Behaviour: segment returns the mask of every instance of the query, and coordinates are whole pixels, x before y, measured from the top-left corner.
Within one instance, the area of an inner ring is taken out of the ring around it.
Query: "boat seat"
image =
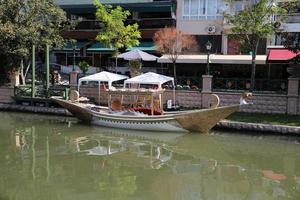
[[[151,115],[151,109],[149,108],[144,108],[138,107],[140,108],[135,108],[132,110],[139,112],[149,115]],[[160,110],[156,109],[154,111],[154,115],[162,115],[163,114]]]
[[[120,100],[118,99],[116,99],[112,101],[111,106],[111,110],[114,111],[119,111],[123,110],[123,108]]]

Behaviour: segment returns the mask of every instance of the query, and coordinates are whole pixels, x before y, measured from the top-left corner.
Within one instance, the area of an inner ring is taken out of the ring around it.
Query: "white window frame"
[[[191,15],[191,0],[188,0],[188,15],[186,15],[184,11],[185,11],[185,0],[183,0],[182,13],[182,19],[185,20],[210,20],[223,19],[223,15],[216,12],[218,12],[219,2],[221,1],[216,1],[217,6],[216,4],[217,9],[215,14],[212,15],[208,15],[208,9],[209,1],[211,0],[198,0],[198,8],[197,15]],[[201,1],[205,1],[205,5],[204,10],[205,8],[205,14],[202,14],[201,4],[204,3]]]

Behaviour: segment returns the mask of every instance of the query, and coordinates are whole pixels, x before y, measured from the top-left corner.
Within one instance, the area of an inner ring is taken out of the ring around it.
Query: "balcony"
[[[174,26],[176,24],[176,20],[172,18],[146,18],[144,19],[131,19],[127,20],[127,23],[130,24],[138,23],[140,29],[155,29],[167,27]]]
[[[102,26],[100,21],[98,20],[83,20],[79,21],[75,29],[78,30],[100,30]]]

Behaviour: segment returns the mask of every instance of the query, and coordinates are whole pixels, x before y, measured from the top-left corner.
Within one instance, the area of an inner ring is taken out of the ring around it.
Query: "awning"
[[[287,49],[271,49],[268,56],[268,61],[286,61],[290,60],[294,58],[298,55],[300,54],[300,51],[299,53],[295,53]]]
[[[71,51],[73,50],[74,46],[71,42],[67,42],[63,48],[61,49],[54,49],[56,50]],[[78,51],[82,48],[88,43],[86,42],[77,42],[76,41],[75,46],[76,51]]]
[[[140,42],[140,45],[138,46],[133,47],[125,50],[129,51],[135,49],[137,49],[143,51],[156,51],[157,49],[154,43],[155,42]]]
[[[107,47],[103,44],[99,42],[95,42],[97,43],[94,43],[91,47],[87,49],[87,51],[100,52],[110,52],[115,50],[112,48]]]
[[[210,63],[215,64],[251,64],[252,56],[250,55],[221,55],[211,54],[210,57]],[[207,63],[207,55],[179,55],[177,59],[176,63],[203,63],[203,64]],[[266,60],[267,56],[265,55],[257,55],[256,58],[256,64],[266,64]],[[169,55],[164,55],[158,59],[159,64],[160,63],[172,63]]]
[[[114,6],[118,5],[129,11],[134,12],[168,12],[174,11],[174,3],[168,1],[164,1],[142,0],[117,0],[119,1],[111,0],[102,0],[101,2],[105,4],[113,5]],[[58,5],[69,13],[75,14],[79,14],[87,12],[91,12],[95,13],[96,9],[94,5],[93,0],[76,0],[78,1],[70,0],[55,0],[57,5]]]

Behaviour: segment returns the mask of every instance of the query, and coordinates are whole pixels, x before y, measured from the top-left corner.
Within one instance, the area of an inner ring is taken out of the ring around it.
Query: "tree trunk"
[[[251,84],[250,91],[253,92],[255,88],[255,82],[256,66],[256,56],[259,43],[259,39],[255,46],[256,47],[252,49],[252,63],[251,78]]]
[[[177,84],[177,80],[176,71],[176,62],[177,61],[173,62],[173,70],[174,76],[174,80],[175,86]]]
[[[256,63],[255,61],[256,57],[256,53],[254,52],[252,52],[252,62],[251,77],[251,84],[250,91],[253,92],[255,88],[255,79]]]
[[[25,80],[24,65],[24,61],[25,60],[21,59],[21,64],[20,73],[21,81],[21,85],[25,85]]]

